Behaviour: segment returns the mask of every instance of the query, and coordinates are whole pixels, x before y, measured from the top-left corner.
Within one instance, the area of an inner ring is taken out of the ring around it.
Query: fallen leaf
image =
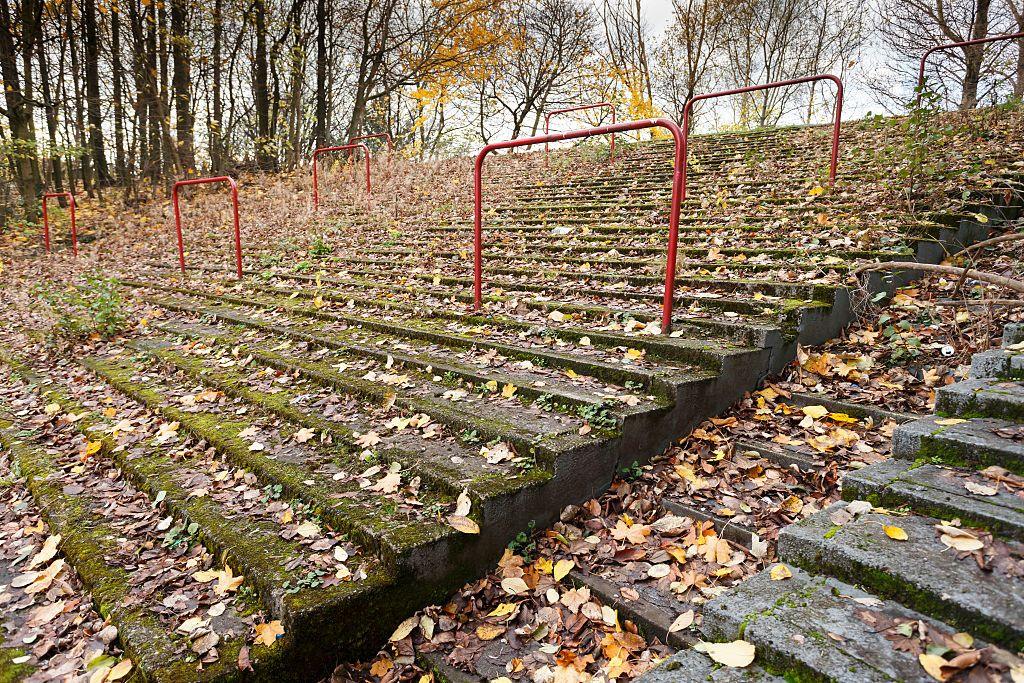
[[[784,564],[777,564],[769,572],[771,580],[776,581],[792,578],[793,575],[790,569]]]
[[[560,581],[574,568],[575,564],[572,560],[562,559],[555,563],[553,570],[553,576],[556,581]]]
[[[679,631],[688,628],[693,624],[695,615],[693,610],[691,609],[678,615],[668,629],[670,633]]]
[[[743,640],[737,640],[726,643],[716,643],[701,641],[694,645],[693,649],[707,654],[716,662],[732,668],[742,668],[750,665],[755,657],[755,646]]]
[[[395,630],[388,640],[391,642],[397,642],[403,640],[410,635],[419,623],[419,618],[414,615],[402,621]]]
[[[480,530],[479,525],[474,521],[466,516],[456,515],[451,515],[447,517],[447,523],[461,533],[470,534],[479,534]]]
[[[258,624],[255,627],[257,635],[254,643],[258,645],[272,646],[285,632],[280,620],[274,620],[274,621]]]
[[[883,529],[886,535],[893,540],[902,541],[908,540],[908,536],[905,530],[900,527],[892,525],[883,525]]]

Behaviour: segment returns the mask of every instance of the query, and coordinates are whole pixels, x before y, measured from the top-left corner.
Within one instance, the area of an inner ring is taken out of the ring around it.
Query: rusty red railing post
[[[179,202],[179,188],[183,186],[218,183],[227,183],[230,188],[232,203],[236,274],[239,279],[243,278],[242,255],[240,233],[240,222],[237,184],[234,179],[228,176],[188,179],[175,182],[172,188],[172,202],[177,239],[179,263],[182,274],[186,272]]]
[[[370,164],[370,151],[367,145],[362,143],[352,143],[343,145],[318,148],[314,150],[312,157],[312,180],[313,186],[312,190],[313,206],[314,211],[318,210],[319,203],[318,180],[318,160],[319,156],[326,153],[346,150],[351,149],[362,149],[364,154],[365,176],[365,180],[368,202],[372,193],[371,185]]]
[[[682,200],[683,183],[682,164],[684,149],[684,134],[678,125],[670,119],[658,118],[619,123],[561,133],[523,138],[488,144],[481,149],[475,158],[473,184],[474,192],[474,312],[482,309],[482,278],[483,274],[482,255],[482,171],[486,156],[493,151],[537,144],[604,135],[656,127],[667,128],[673,136],[675,148],[666,268],[665,288],[663,297],[661,327],[663,334],[670,331],[673,306],[679,219]]]
[[[393,153],[393,139],[391,135],[385,131],[381,133],[371,134],[353,137],[348,140],[348,144],[352,144],[360,141],[372,139],[384,139],[386,143],[389,155]]]
[[[925,71],[927,59],[935,52],[961,47],[985,44],[998,41],[1024,38],[1024,31],[1011,34],[1006,34],[984,38],[942,44],[932,47],[925,51],[920,60],[918,78],[916,104],[918,108],[921,106],[925,76]]]
[[[550,118],[557,114],[599,108],[610,108],[611,112],[611,123],[613,126],[616,122],[616,109],[613,103],[609,102],[601,102],[593,104],[575,106],[558,109],[545,113],[545,128],[544,132],[545,136],[550,135]],[[615,134],[611,134],[609,162],[614,161],[615,141]],[[549,144],[545,141],[545,164],[548,165],[549,149]]]
[[[51,253],[51,242],[47,206],[47,199],[53,198],[66,197],[69,203],[69,210],[73,255],[77,257],[78,253],[76,217],[76,207],[73,193],[65,191],[66,192],[54,192],[44,193],[42,197],[42,215],[43,221],[45,249],[47,253]]]
[[[834,187],[837,173],[844,88],[841,79],[831,74],[817,75],[711,93],[696,96],[687,101],[684,107],[683,120],[683,148],[682,169],[683,183],[682,196],[685,201],[687,195],[688,181],[688,143],[691,111],[694,103],[703,100],[806,83],[827,80],[832,81],[837,87],[836,103],[833,127],[829,181],[830,187]]]

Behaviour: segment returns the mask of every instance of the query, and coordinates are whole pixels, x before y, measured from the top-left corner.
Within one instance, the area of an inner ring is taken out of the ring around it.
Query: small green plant
[[[309,254],[316,258],[322,258],[331,255],[333,252],[333,248],[324,241],[323,238],[318,236],[309,248]]]
[[[33,293],[44,301],[57,318],[53,331],[56,336],[71,339],[80,339],[96,335],[105,339],[115,336],[127,329],[128,321],[116,281],[93,274],[87,274],[83,284],[76,284],[64,289],[52,289],[44,285],[33,287]]]
[[[554,395],[547,393],[539,395],[534,402],[541,409],[549,412],[555,409],[556,405]]]
[[[480,436],[477,430],[468,429],[464,429],[459,436],[460,441],[467,444],[472,444],[479,443],[481,440]]]
[[[279,500],[283,492],[283,488],[281,484],[274,484],[272,485],[267,485],[263,490],[263,502],[266,503],[272,500]]]
[[[165,534],[162,543],[164,547],[172,549],[186,548],[191,546],[199,529],[198,524],[193,522],[187,525],[180,525],[171,527]]]
[[[528,563],[533,561],[533,556],[536,551],[536,542],[533,536],[536,524],[532,519],[528,525],[527,529],[518,533],[509,544],[508,547],[512,552],[523,557],[526,562]]]
[[[607,405],[603,403],[599,405],[582,405],[577,408],[577,413],[579,417],[585,420],[592,426],[601,429],[615,429],[618,425],[617,420]]]
[[[620,472],[623,479],[631,482],[640,479],[643,474],[643,469],[636,460],[630,465],[623,468]]]
[[[318,588],[324,584],[322,578],[325,573],[319,570],[311,570],[295,582],[285,581],[282,586],[287,594],[293,594],[305,589],[311,589]]]
[[[312,264],[308,261],[301,261],[293,267],[294,272],[303,273],[307,271],[312,268]]]

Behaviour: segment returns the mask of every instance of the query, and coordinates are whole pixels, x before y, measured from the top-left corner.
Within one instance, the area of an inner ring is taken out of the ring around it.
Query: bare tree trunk
[[[211,165],[213,173],[219,173],[223,171],[225,165],[222,132],[223,109],[222,94],[222,60],[223,12],[223,0],[215,0],[213,15],[213,42],[212,51],[213,73],[212,103],[213,113],[213,124],[210,133],[210,149]]]
[[[255,138],[257,166],[263,170],[273,170],[275,165],[275,155],[271,146],[270,123],[270,104],[269,97],[266,13],[266,0],[254,0],[253,6],[254,10],[256,47],[255,54],[253,79],[256,122],[256,133]]]
[[[966,65],[966,70],[960,106],[961,111],[976,108],[978,101],[978,91],[984,55],[984,45],[975,45],[963,48]],[[989,15],[991,0],[977,0],[976,13],[970,38],[971,40],[984,38],[988,35]]]
[[[329,113],[327,102],[327,68],[328,60],[326,39],[328,18],[326,0],[317,0],[316,18],[317,36],[315,113],[314,138],[316,147],[324,147],[327,143],[327,131],[329,127],[328,119]]]
[[[80,172],[83,188],[91,197],[94,193],[95,182],[92,172],[91,157],[86,139],[86,128],[78,51],[75,37],[78,33],[75,29],[73,20],[75,14],[72,0],[67,0],[67,6],[69,49],[75,105],[75,139],[80,151]]]
[[[57,139],[58,122],[57,108],[53,100],[50,82],[51,76],[42,39],[42,32],[40,32],[39,51],[38,55],[40,78],[48,136],[51,148],[55,150],[58,146]],[[50,157],[52,180],[54,191],[63,192],[64,187],[61,158],[58,154]]]
[[[14,163],[25,215],[28,220],[35,220],[38,214],[38,197],[42,190],[36,145],[31,96],[31,64],[30,60],[39,24],[40,6],[34,1],[24,0],[21,5],[21,17],[13,17],[8,0],[0,0],[0,70],[4,83],[5,99],[15,158]],[[13,31],[20,29],[21,37],[25,42],[21,48],[22,68],[26,69],[23,87],[18,68],[18,52]]]
[[[96,15],[96,0],[83,0],[82,14],[85,60],[84,66],[86,101],[88,122],[88,141],[93,167],[96,173],[97,187],[110,184],[112,180],[105,155],[100,94],[99,71],[99,40]]]
[[[111,26],[111,49],[115,148],[115,175],[118,182],[125,183],[128,177],[125,148],[124,119],[124,102],[123,67],[121,59],[120,42],[121,9],[115,6],[111,8],[110,16]]]
[[[191,42],[188,34],[187,21],[187,0],[171,0],[171,42],[173,57],[173,70],[172,83],[178,154],[182,165],[187,173],[195,168],[193,121],[192,115],[190,89],[191,85]]]

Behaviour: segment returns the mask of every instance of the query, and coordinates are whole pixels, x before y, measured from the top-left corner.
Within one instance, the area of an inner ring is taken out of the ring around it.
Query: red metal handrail
[[[179,263],[182,273],[186,272],[184,253],[180,211],[179,206],[179,188],[183,186],[203,184],[222,183],[227,183],[230,187],[233,211],[233,222],[237,278],[243,278],[239,212],[237,182],[229,176],[218,176],[220,177],[199,178],[183,180],[175,182],[172,189],[172,200],[178,246]]]
[[[606,107],[611,109],[611,123],[613,126],[616,122],[616,109],[613,103],[609,102],[601,102],[593,104],[573,106],[554,110],[545,114],[545,136],[550,134],[549,127],[551,117],[557,114]],[[609,161],[614,161],[615,141],[614,132],[611,136]],[[545,164],[548,164],[549,145],[545,141]]]
[[[312,163],[313,203],[314,210],[318,209],[319,204],[318,181],[318,165],[317,161],[319,156],[326,153],[351,149],[361,148],[364,153],[366,190],[368,198],[371,194],[370,161],[370,151],[367,145],[360,143],[353,143],[344,145],[319,148],[313,151]]]
[[[489,144],[482,148],[475,159],[474,174],[474,311],[480,311],[482,304],[482,174],[483,162],[489,153],[496,150],[567,140],[656,127],[661,127],[670,131],[675,141],[675,151],[665,285],[662,309],[662,333],[670,331],[673,302],[679,216],[682,198],[682,164],[685,135],[674,121],[662,118],[626,122],[554,134],[522,138]]]
[[[1018,32],[1018,33],[1002,35],[944,44],[932,47],[925,51],[920,60],[916,104],[919,109],[922,98],[926,64],[928,57],[932,54],[937,51],[982,44],[1005,40],[1024,38],[1024,32]]]
[[[48,219],[47,204],[47,199],[51,198],[66,197],[69,202],[71,235],[72,239],[73,255],[77,257],[78,253],[75,202],[72,192],[49,192],[42,195],[42,215],[43,221],[45,249],[48,254],[51,253],[51,248],[50,231]]]
[[[391,135],[385,131],[381,133],[371,134],[353,137],[348,140],[349,145],[363,140],[376,139],[384,139],[386,142],[389,154],[393,153],[393,140]]]
[[[688,168],[687,153],[690,124],[690,114],[693,104],[698,101],[738,94],[825,80],[829,80],[835,83],[837,87],[837,94],[833,130],[831,159],[829,181],[830,186],[834,186],[836,178],[841,124],[841,119],[844,89],[842,82],[838,77],[830,74],[817,75],[746,87],[696,96],[687,101],[684,107],[683,124],[683,152],[682,171],[683,179],[682,196],[685,200],[687,193],[687,172]]]

